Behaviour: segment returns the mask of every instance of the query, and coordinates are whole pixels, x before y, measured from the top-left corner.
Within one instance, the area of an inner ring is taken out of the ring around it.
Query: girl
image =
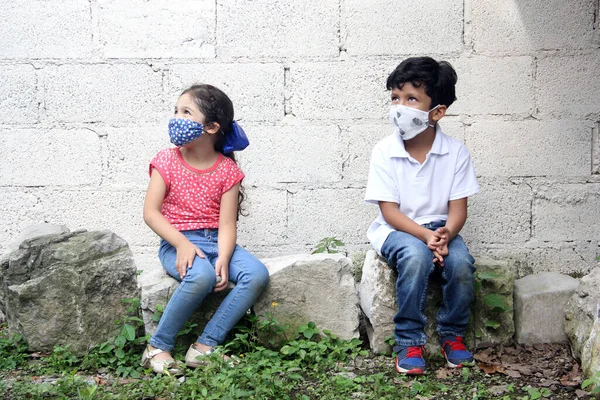
[[[157,373],[181,373],[181,367],[175,363],[170,353],[175,343],[176,335],[208,293],[225,290],[229,280],[237,284],[226,297],[195,343],[190,346],[185,357],[186,366],[193,367],[199,366],[199,358],[213,352],[215,346],[223,342],[227,334],[253,304],[268,284],[269,275],[266,268],[258,259],[236,243],[236,222],[244,196],[240,186],[244,175],[235,162],[233,150],[242,150],[249,144],[244,132],[234,120],[233,104],[226,94],[211,85],[199,84],[184,90],[176,103],[174,117],[169,123],[169,136],[176,147],[161,150],[150,163],[150,180],[144,204],[144,219],[148,226],[162,238],[159,251],[159,258],[166,272],[180,282],[165,309],[156,331],[142,356],[141,366],[150,367]]]

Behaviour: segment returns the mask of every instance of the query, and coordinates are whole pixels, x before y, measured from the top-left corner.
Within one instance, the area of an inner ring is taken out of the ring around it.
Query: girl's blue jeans
[[[424,242],[409,234],[401,231],[392,231],[382,246],[381,253],[390,265],[396,268],[398,273],[396,284],[398,311],[394,318],[395,328],[394,336],[397,344],[401,347],[423,345],[428,341],[424,330],[427,319],[424,314],[426,304],[428,283],[433,272],[440,273],[442,293],[442,304],[437,316],[437,331],[441,337],[453,335],[465,337],[470,316],[470,307],[474,294],[473,282],[475,269],[474,260],[461,237],[457,235],[448,245],[448,256],[444,257],[444,268],[433,264],[433,254]],[[432,230],[445,225],[445,221],[437,221],[422,226]]]
[[[156,331],[150,341],[151,346],[170,352],[174,346],[177,334],[201,302],[213,289],[216,283],[215,263],[218,256],[218,229],[202,229],[191,231],[181,231],[185,236],[204,253],[206,258],[195,257],[192,267],[188,268],[185,278],[181,279],[175,267],[176,249],[163,239],[159,249],[159,258],[166,272],[181,283],[171,297],[164,311]],[[251,307],[268,284],[269,274],[264,264],[242,247],[236,245],[229,264],[229,281],[236,283],[235,287],[224,299],[196,342],[213,347],[223,342],[227,334]]]

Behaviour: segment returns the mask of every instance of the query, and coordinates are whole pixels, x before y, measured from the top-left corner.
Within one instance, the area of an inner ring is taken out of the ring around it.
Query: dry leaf
[[[521,376],[521,374],[517,371],[509,370],[505,370],[504,373],[508,376],[512,377],[513,378],[520,378]]]
[[[484,373],[488,374],[499,373],[497,372],[503,373],[505,369],[502,365],[493,364],[479,363],[477,364],[479,367]]]

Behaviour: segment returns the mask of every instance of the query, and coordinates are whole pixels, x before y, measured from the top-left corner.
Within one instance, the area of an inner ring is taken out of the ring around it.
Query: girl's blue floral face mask
[[[169,134],[171,143],[177,146],[181,146],[194,140],[200,137],[204,131],[203,124],[188,119],[172,118],[169,122]]]
[[[169,134],[171,143],[177,146],[181,146],[198,138],[204,133],[204,128],[203,124],[188,119],[176,118],[172,118],[169,122]],[[248,139],[243,129],[234,120],[229,133],[225,135],[222,152],[225,154],[235,151],[240,151],[245,149],[249,144]]]

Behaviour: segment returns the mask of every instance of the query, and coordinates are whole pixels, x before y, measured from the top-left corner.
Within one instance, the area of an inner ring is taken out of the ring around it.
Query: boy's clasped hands
[[[428,230],[428,233],[426,235],[426,243],[428,247],[433,253],[434,257],[433,262],[437,264],[441,267],[445,266],[443,257],[447,256],[449,254],[448,249],[449,236],[450,236],[448,228],[444,227],[440,227],[434,231]]]

